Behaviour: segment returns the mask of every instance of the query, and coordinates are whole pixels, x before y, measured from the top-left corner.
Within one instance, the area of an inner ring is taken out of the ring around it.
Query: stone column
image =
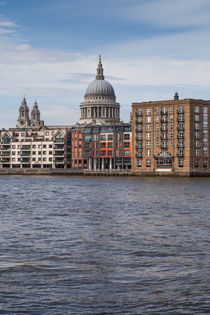
[[[104,169],[104,158],[102,158],[102,172]]]
[[[89,158],[89,170],[93,169],[92,168],[92,160],[93,159]]]
[[[97,107],[97,118],[99,118],[100,117],[99,112],[99,107]]]
[[[110,158],[110,164],[109,167],[111,171],[112,169],[112,158]]]
[[[96,169],[96,158],[94,158],[94,172]]]

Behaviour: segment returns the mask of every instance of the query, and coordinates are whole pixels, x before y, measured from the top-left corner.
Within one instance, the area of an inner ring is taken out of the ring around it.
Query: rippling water
[[[171,314],[208,314],[210,306],[210,179],[170,178],[128,178],[44,177],[0,176],[0,207],[1,211],[0,230],[0,314]]]

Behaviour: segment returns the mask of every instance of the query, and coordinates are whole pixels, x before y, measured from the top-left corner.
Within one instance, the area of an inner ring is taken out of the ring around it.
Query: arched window
[[[5,134],[2,138],[2,143],[6,144],[9,143],[10,143],[11,139],[8,134]]]

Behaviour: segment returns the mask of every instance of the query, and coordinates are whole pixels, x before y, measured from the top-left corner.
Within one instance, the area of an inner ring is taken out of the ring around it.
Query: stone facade
[[[95,124],[106,123],[113,123],[120,122],[120,105],[116,102],[116,98],[114,90],[112,86],[109,82],[104,79],[103,69],[101,61],[101,57],[99,57],[99,63],[98,65],[96,79],[90,83],[87,89],[84,97],[84,101],[81,103],[80,108],[81,115],[80,116],[80,123],[82,124],[97,123]]]

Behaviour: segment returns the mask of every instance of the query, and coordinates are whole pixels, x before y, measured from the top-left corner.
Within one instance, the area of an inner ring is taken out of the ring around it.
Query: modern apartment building
[[[190,99],[179,100],[178,94],[176,93],[173,100],[163,101],[157,101],[137,103],[132,103],[132,121],[133,143],[133,149],[132,168],[133,172],[145,174],[152,173],[192,175],[199,174],[206,174],[210,173],[210,141],[209,137],[210,125],[210,101]]]
[[[29,119],[29,111],[25,96],[19,109],[19,115],[16,128],[11,128],[7,130],[4,129],[0,130],[0,168],[71,168],[71,128],[62,126],[45,126],[43,121],[40,120],[40,114],[36,101],[31,114],[31,119]]]
[[[92,170],[111,170],[115,169],[120,170],[126,170],[131,169],[132,151],[132,139],[131,124],[121,123],[115,124],[91,125],[81,126],[77,126],[72,129],[72,154],[71,152],[72,160],[72,168],[82,168]]]

